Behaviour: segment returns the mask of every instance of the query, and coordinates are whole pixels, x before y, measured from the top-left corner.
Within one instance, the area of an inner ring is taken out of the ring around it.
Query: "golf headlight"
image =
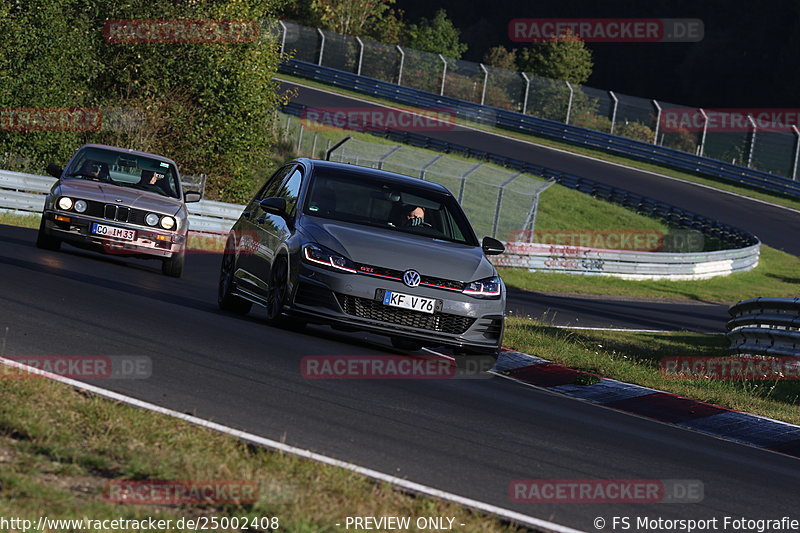
[[[159,217],[157,214],[153,213],[148,213],[145,218],[145,221],[147,225],[151,226],[155,226],[157,225],[159,221]]]
[[[161,220],[161,227],[165,229],[169,230],[175,227],[176,223],[175,219],[172,217],[168,216],[164,216]]]
[[[76,200],[74,203],[74,207],[75,211],[79,213],[83,213],[87,210],[88,206],[87,202],[83,200]]]
[[[357,271],[353,262],[347,258],[315,244],[307,244],[303,249],[303,254],[304,258],[307,262],[328,268],[351,273],[356,273]]]
[[[71,198],[67,197],[61,197],[58,201],[58,207],[63,210],[69,210],[73,207],[73,202]]]
[[[495,299],[499,299],[501,294],[502,282],[499,276],[495,276],[470,283],[461,291],[465,294],[476,298]]]

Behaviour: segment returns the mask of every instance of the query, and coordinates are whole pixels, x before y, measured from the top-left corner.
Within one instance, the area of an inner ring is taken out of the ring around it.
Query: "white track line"
[[[229,435],[253,444],[352,471],[379,481],[388,483],[404,490],[448,501],[530,527],[554,533],[585,533],[582,531],[454,494],[330,457],[259,436],[166,408],[118,393],[34,368],[0,356],[0,363],[77,388],[136,407],[179,419],[201,427]]]
[[[455,125],[465,129],[475,131],[513,141],[524,143],[544,149],[579,157],[602,163],[643,173],[715,191],[758,203],[800,214],[800,210],[795,209],[730,191],[672,176],[665,175],[660,173],[602,159],[596,157],[546,145],[523,139],[519,139],[465,124],[457,121]],[[290,80],[283,79],[276,76],[272,79],[279,81],[336,96],[390,109],[407,112],[413,115],[422,116],[429,120],[437,120],[441,122],[447,122],[428,115],[420,115],[413,112],[411,108],[401,108],[361,98],[311,86]]]

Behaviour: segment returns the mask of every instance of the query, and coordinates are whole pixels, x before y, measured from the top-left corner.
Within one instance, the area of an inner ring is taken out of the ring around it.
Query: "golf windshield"
[[[87,148],[76,155],[66,172],[67,177],[91,180],[140,189],[175,198],[179,198],[179,192],[177,170],[173,164],[159,159],[129,153],[97,148]]]
[[[317,173],[313,180],[304,212],[309,215],[347,222],[377,227],[475,246],[478,240],[457,201],[450,195],[406,184],[345,175]]]

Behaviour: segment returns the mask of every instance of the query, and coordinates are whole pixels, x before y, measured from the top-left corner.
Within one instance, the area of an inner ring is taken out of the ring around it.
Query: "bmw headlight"
[[[464,288],[462,293],[476,298],[495,299],[499,299],[501,294],[502,286],[502,282],[499,276],[495,276],[481,280],[472,282]]]
[[[71,198],[67,197],[61,197],[58,201],[58,207],[63,210],[70,210],[73,206],[73,202]]]
[[[161,220],[161,227],[168,230],[175,228],[176,222],[174,218],[169,216],[164,216]]]
[[[152,226],[156,226],[159,222],[159,217],[157,214],[153,213],[148,213],[145,218],[145,221],[147,225]]]
[[[315,244],[306,244],[303,249],[303,256],[305,260],[313,264],[341,271],[352,273],[356,273],[357,271],[353,262],[347,258]]]
[[[88,206],[87,202],[79,199],[74,202],[74,207],[75,211],[79,213],[83,213],[87,210]]]

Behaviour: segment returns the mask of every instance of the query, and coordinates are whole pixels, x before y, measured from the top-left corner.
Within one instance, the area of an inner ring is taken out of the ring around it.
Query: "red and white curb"
[[[659,390],[619,381],[577,370],[528,354],[503,349],[498,358],[492,373],[520,382],[614,409],[686,428],[710,435],[800,458],[800,426],[756,415],[741,412]]]

